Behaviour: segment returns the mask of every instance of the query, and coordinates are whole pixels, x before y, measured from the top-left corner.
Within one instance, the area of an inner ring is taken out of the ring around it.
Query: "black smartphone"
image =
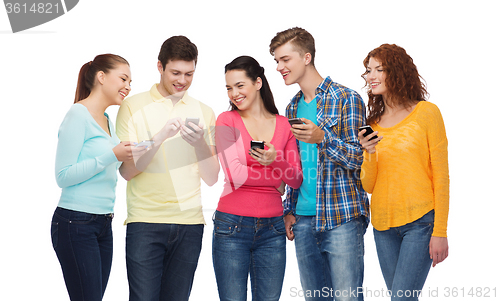
[[[291,126],[295,124],[304,124],[304,122],[299,118],[290,118],[292,119],[288,119],[288,123],[289,122]]]
[[[358,131],[366,130],[366,132],[362,135],[365,137],[373,133],[374,132],[370,125],[367,125],[365,126],[360,127],[359,126]],[[372,139],[377,139],[378,137],[376,134],[375,136],[369,139],[369,141],[374,140]]]
[[[197,132],[189,125],[188,124],[189,122],[193,122],[191,123],[198,125],[199,123],[199,118],[186,118],[185,123],[186,127],[187,127],[194,132]]]
[[[264,149],[264,142],[262,141],[256,141],[252,140],[251,143],[251,149],[255,149],[257,148]]]

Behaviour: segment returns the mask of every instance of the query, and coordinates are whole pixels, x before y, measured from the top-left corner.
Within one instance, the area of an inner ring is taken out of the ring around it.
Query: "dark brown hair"
[[[187,37],[183,36],[174,36],[164,41],[161,47],[158,57],[158,59],[161,63],[164,69],[169,60],[195,61],[195,66],[197,62],[198,51],[196,45],[190,41]]]
[[[308,32],[304,29],[298,27],[294,27],[283,31],[276,34],[276,35],[271,41],[270,46],[270,51],[271,55],[274,55],[275,50],[279,47],[289,42],[293,45],[294,49],[298,52],[303,56],[307,53],[311,53],[311,63],[314,67],[315,49],[315,42],[313,36]]]
[[[111,54],[103,54],[95,57],[94,60],[87,63],[82,66],[79,73],[75,95],[74,104],[88,97],[91,91],[95,84],[96,74],[100,71],[107,73],[111,70],[116,68],[118,64],[123,64],[130,65],[123,57],[117,55]]]
[[[384,44],[379,47],[369,52],[363,63],[366,69],[368,67],[369,59],[373,58],[380,62],[386,76],[385,81],[385,85],[388,90],[388,97],[391,104],[398,105],[403,105],[410,108],[415,102],[421,101],[425,101],[428,95],[424,80],[419,74],[417,68],[412,59],[403,48],[393,44]],[[369,72],[367,71],[361,75],[365,80],[365,87],[368,87],[368,103],[367,124],[372,124],[379,121],[385,110],[385,106],[382,95],[374,95],[368,85],[366,76]]]
[[[264,68],[253,58],[249,56],[240,56],[225,66],[225,73],[232,70],[239,70],[244,71],[247,77],[251,79],[254,84],[257,78],[261,78],[262,82],[262,86],[259,92],[263,101],[264,106],[267,111],[273,114],[279,114],[278,110],[275,105],[274,98],[268,82],[264,74]],[[231,110],[238,110],[238,108],[230,101]]]

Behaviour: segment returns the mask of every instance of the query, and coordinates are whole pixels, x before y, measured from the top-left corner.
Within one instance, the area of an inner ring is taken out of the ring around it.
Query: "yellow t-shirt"
[[[435,214],[433,236],[446,237],[449,202],[449,184],[447,139],[443,120],[440,112],[436,105],[426,101],[421,101],[405,119],[393,127],[383,128],[376,124],[372,125],[374,131],[378,131],[383,138],[377,146],[375,154],[369,154],[365,151],[361,174],[363,187],[367,192],[372,194],[371,201],[372,224],[374,228],[380,231],[410,223],[418,219],[434,208]]]
[[[193,146],[188,143],[178,133],[164,142],[146,169],[127,182],[127,219],[125,223],[141,222],[179,224],[204,224],[200,191],[201,183],[195,151]],[[125,100],[118,111],[116,126],[117,135],[121,141],[139,142],[145,140],[149,140],[162,129],[169,119],[179,117],[183,120],[187,118],[199,118],[204,127],[206,143],[210,146],[215,146],[214,134],[215,118],[213,110],[206,105],[189,96],[186,92],[182,98],[173,106],[171,100],[163,97],[157,89],[157,83],[149,91],[137,94]]]

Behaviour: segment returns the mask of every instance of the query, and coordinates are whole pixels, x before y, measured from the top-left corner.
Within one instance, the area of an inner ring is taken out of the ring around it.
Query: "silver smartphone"
[[[185,126],[187,127],[194,132],[196,132],[196,130],[192,128],[189,124],[189,122],[192,122],[194,124],[199,125],[199,118],[186,118],[185,122]]]

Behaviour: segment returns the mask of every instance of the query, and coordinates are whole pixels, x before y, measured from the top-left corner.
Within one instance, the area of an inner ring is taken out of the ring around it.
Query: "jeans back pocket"
[[[58,245],[59,223],[57,222],[52,221],[51,224],[51,237],[53,248],[56,249]]]

